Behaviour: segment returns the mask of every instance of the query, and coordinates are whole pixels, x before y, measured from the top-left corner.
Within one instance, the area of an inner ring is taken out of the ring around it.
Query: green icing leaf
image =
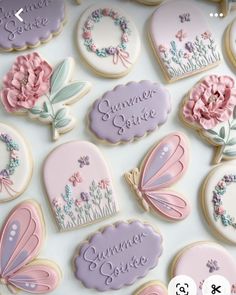
[[[31,109],[29,109],[29,112],[35,115],[40,114],[41,114],[42,110],[36,107],[35,107]]]
[[[214,137],[213,139],[215,142],[224,144],[225,143],[223,139],[218,137]]]
[[[54,104],[65,101],[73,97],[77,94],[83,89],[86,84],[85,82],[74,82],[70,84],[61,89],[55,96],[52,101],[52,104]]]
[[[61,120],[56,122],[55,125],[56,128],[62,128],[67,126],[71,121],[71,119],[63,119]]]
[[[236,138],[233,138],[229,140],[226,144],[226,145],[231,146],[236,144]]]
[[[49,117],[50,115],[50,114],[46,112],[42,112],[40,115],[41,118],[45,118],[45,119]]]
[[[54,71],[52,76],[51,79],[51,94],[53,94],[57,92],[64,84],[70,70],[70,64],[69,59],[66,59],[58,65]]]
[[[227,150],[223,152],[223,155],[231,157],[235,157],[236,155],[236,151],[233,151]]]
[[[210,129],[208,130],[207,131],[207,132],[213,135],[217,135],[218,137],[218,133],[215,131]]]
[[[48,113],[51,111],[51,107],[50,102],[46,101],[45,101],[43,105],[44,110],[47,114]]]
[[[58,110],[58,112],[57,112],[55,117],[55,121],[59,121],[65,117],[67,112],[66,108],[61,108],[63,109]]]
[[[225,137],[225,127],[223,127],[225,126],[221,127],[220,132],[220,136],[223,140]]]

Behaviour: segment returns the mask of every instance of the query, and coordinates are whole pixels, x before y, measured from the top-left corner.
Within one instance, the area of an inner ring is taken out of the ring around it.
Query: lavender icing
[[[127,142],[143,136],[148,132],[155,130],[160,125],[166,122],[168,115],[171,110],[170,95],[168,91],[161,85],[150,81],[143,81],[139,82],[131,82],[125,85],[120,85],[116,87],[111,91],[105,93],[102,97],[95,101],[92,110],[89,115],[90,123],[90,129],[98,138],[114,144],[121,142]]]
[[[22,49],[22,48],[35,46],[39,43],[47,40],[54,34],[58,33],[61,29],[61,25],[65,18],[65,4],[63,0],[19,0],[15,1],[3,0],[0,3],[0,48],[8,51],[14,49]],[[23,8],[21,15],[23,22],[16,18],[15,13],[21,8]]]
[[[75,276],[88,288],[92,288],[101,291],[114,290],[119,289],[125,285],[131,285],[139,278],[144,277],[148,272],[148,271],[156,266],[162,253],[162,236],[149,225],[136,221],[129,223],[121,222],[117,224],[106,227],[102,232],[95,233],[90,240],[83,244],[75,258]]]

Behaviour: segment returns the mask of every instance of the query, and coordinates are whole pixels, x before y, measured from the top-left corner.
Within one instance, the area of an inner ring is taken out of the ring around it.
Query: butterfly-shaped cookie
[[[44,294],[53,291],[58,285],[61,276],[59,268],[53,263],[51,261],[35,259],[38,254],[44,239],[44,226],[40,208],[35,202],[29,201],[25,201],[14,208],[10,213],[3,226],[0,237],[0,284],[6,285],[10,291],[14,294],[20,290],[35,294]]]
[[[140,169],[136,168],[130,172],[125,174],[125,178],[134,190],[145,210],[149,211],[150,207],[156,212],[171,220],[181,220],[187,217],[190,211],[189,205],[185,199],[178,193],[169,189],[169,187],[181,177],[187,168],[189,160],[187,141],[183,133],[176,132],[169,135],[156,145],[152,151],[148,155],[143,162]]]

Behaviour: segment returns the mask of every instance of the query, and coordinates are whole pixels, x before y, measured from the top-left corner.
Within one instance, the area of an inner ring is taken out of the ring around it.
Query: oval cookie
[[[202,195],[202,203],[204,212],[207,220],[210,226],[215,232],[226,240],[232,243],[236,243],[236,218],[235,201],[234,197],[236,193],[236,167],[232,164],[224,164],[219,166],[218,166],[210,172],[203,186]]]
[[[148,271],[156,266],[162,253],[162,238],[160,234],[154,230],[151,226],[138,221],[133,221],[129,223],[121,222],[108,226],[100,232],[95,233],[93,236],[80,247],[79,252],[75,257],[75,276],[88,288],[92,288],[99,291],[116,290],[121,288],[126,285],[131,285],[139,278],[144,277]]]
[[[165,285],[158,281],[151,281],[143,285],[134,292],[133,295],[168,295],[168,291]]]
[[[136,0],[136,1],[146,5],[156,5],[160,4],[163,0]]]
[[[236,67],[236,19],[234,19],[230,25],[228,27],[226,33],[226,37],[225,42],[226,46],[226,50],[230,59],[230,60],[235,67]]]
[[[52,151],[47,158],[44,165],[43,176],[46,189],[51,207],[58,226],[59,230],[64,231],[73,229],[99,221],[110,217],[118,212],[118,207],[115,192],[112,181],[110,171],[101,153],[97,147],[91,143],[83,141],[75,141],[63,144]]]
[[[185,275],[190,277],[194,280],[197,285],[198,290],[196,295],[204,295],[202,292],[202,286],[205,280],[212,275],[220,275],[224,277],[229,281],[232,287],[232,293],[235,293],[236,273],[236,264],[234,258],[223,247],[218,244],[209,242],[199,242],[190,245],[185,248],[178,254],[173,263],[172,270],[172,276]]]
[[[77,32],[77,39],[79,51],[86,62],[97,74],[110,78],[117,78],[128,74],[139,56],[140,48],[140,41],[139,34],[134,23],[126,12],[122,11],[117,7],[110,4],[108,6],[107,2],[102,2],[102,3],[91,6],[84,12],[79,21]]]
[[[198,7],[188,0],[182,0],[178,1],[168,1],[157,8],[151,18],[149,32],[150,39],[158,61],[168,82],[172,82],[211,68],[219,64],[221,58],[213,35],[204,17]]]
[[[54,36],[58,34],[62,30],[63,24],[65,21],[65,4],[63,0],[43,0],[45,1],[37,0],[19,0],[15,1],[3,0],[0,3],[0,49],[5,51],[20,50],[35,47],[50,40]],[[15,13],[21,9],[23,9],[19,16],[22,20],[16,17]]]
[[[170,95],[167,89],[156,83],[149,81],[142,81],[138,83],[132,82],[125,85],[120,85],[116,87],[111,91],[107,92],[94,103],[92,110],[89,115],[90,123],[90,130],[100,139],[108,142],[114,144],[131,141],[136,138],[142,137],[147,133],[156,129],[160,125],[166,122],[168,115],[171,110]]]
[[[32,175],[33,164],[30,150],[28,145],[20,134],[13,128],[5,124],[0,122],[0,165],[1,163],[0,172],[0,203],[12,200],[22,194],[26,189],[28,185]]]

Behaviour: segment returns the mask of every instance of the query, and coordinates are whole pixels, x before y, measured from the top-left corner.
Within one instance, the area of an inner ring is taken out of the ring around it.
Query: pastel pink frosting
[[[198,125],[202,128],[206,130],[211,129],[218,125],[219,123],[227,121],[231,116],[233,111],[236,104],[236,90],[234,87],[234,79],[228,76],[224,76],[210,75],[196,85],[194,87],[189,94],[189,98],[183,107],[183,116],[185,120],[192,124]]]
[[[50,80],[52,72],[52,69],[50,65],[38,55],[39,54],[35,52],[24,56],[19,56],[16,60],[11,69],[4,78],[3,85],[3,89],[1,93],[2,102],[7,112],[15,112],[22,109],[29,109],[33,108],[36,102],[40,97],[48,92],[50,88]]]

